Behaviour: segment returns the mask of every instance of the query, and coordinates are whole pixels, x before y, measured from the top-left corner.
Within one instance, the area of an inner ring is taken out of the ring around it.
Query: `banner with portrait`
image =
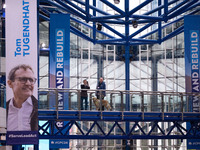
[[[200,64],[199,60],[200,60],[199,52],[200,46],[200,16],[194,15],[196,16],[185,16],[184,19],[184,26],[185,46],[185,76],[186,88],[186,92],[199,94],[200,88],[200,67],[199,69]],[[200,103],[200,99],[198,95],[196,96],[190,96],[189,99],[189,107],[191,112],[199,112]],[[200,140],[198,139],[188,139],[187,142],[187,149],[191,149],[195,150],[200,149]],[[190,126],[191,125],[187,124],[187,127],[190,128]]]
[[[7,103],[6,101],[7,113],[7,144],[11,145],[14,144],[38,144],[38,92],[37,86],[38,66],[38,43],[37,16],[37,0],[6,0],[6,81],[7,79],[6,88],[6,95]]]

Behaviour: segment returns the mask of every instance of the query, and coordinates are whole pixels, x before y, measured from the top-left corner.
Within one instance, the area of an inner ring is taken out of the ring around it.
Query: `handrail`
[[[89,110],[95,110],[95,107],[91,98],[96,96],[95,94],[97,91],[102,92],[102,91],[106,91],[106,95],[105,99],[109,102],[111,107],[112,107],[110,111],[127,111],[125,106],[127,105],[125,101],[126,96],[130,96],[130,101],[129,103],[130,107],[130,111],[152,112],[156,111],[161,112],[191,112],[190,99],[194,96],[198,98],[199,100],[200,96],[200,93],[184,92],[173,92],[151,91],[137,91],[115,90],[103,90],[89,89],[87,90],[88,94],[89,106]],[[58,93],[60,92],[64,93],[68,93],[68,102],[69,110],[81,110],[80,105],[80,95],[81,91],[83,91],[86,89],[68,89],[46,88],[40,88],[38,89],[39,101],[40,99],[40,95],[49,95],[46,97],[46,101],[43,101],[45,105],[44,104],[44,109],[53,109],[58,110]],[[55,99],[55,106],[48,107],[50,98],[51,100],[51,95],[53,95]],[[3,90],[4,96],[1,96],[1,104],[2,106],[4,101],[5,103],[5,88],[1,89],[1,94]],[[102,105],[102,101],[100,101],[100,106],[103,106]],[[40,100],[38,104],[42,103]],[[101,107],[100,107],[100,112],[101,110],[102,112]],[[200,106],[199,109],[200,111]]]
[[[95,94],[98,90],[101,94],[101,92],[106,91],[106,95],[105,99],[109,102],[112,107],[110,111],[127,111],[124,106],[127,105],[125,101],[125,96],[130,96],[130,108],[135,107],[141,111],[142,113],[147,112],[155,112],[155,111],[163,113],[166,112],[179,112],[181,113],[186,112],[190,112],[188,104],[189,104],[189,99],[193,96],[195,96],[200,97],[200,94],[196,93],[182,92],[167,92],[155,91],[157,92],[151,91],[132,91],[120,90],[122,91],[116,90],[104,90],[88,89],[87,92],[88,92],[89,102],[89,110],[95,110],[95,107],[91,98],[96,96]],[[83,91],[86,89],[67,89],[45,88],[39,88],[38,91],[39,95],[44,95],[51,92],[53,94],[54,92],[56,101],[57,101],[59,100],[58,99],[56,95],[60,92],[65,93],[69,93],[69,99],[68,103],[70,111],[71,110],[81,110],[80,105],[80,100],[81,96],[80,95],[81,91]],[[100,111],[102,111],[102,107],[103,105],[101,100],[100,102]],[[56,106],[55,110],[58,110],[58,102],[57,102],[56,102]],[[134,98],[135,102],[133,103],[132,101]],[[128,109],[132,111],[134,109]]]

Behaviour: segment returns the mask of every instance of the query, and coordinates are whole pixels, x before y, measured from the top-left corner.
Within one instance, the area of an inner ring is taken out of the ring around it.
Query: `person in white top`
[[[38,130],[38,119],[37,115],[38,109],[38,103],[37,99],[33,96],[34,85],[36,81],[33,70],[29,65],[22,64],[15,67],[9,72],[7,84],[13,91],[14,97],[7,102],[7,131],[34,131]]]

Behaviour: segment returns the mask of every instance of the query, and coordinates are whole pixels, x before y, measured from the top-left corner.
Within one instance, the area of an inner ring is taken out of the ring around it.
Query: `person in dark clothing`
[[[103,100],[106,95],[106,91],[103,91],[106,89],[106,85],[104,81],[103,82],[103,78],[102,76],[99,80],[99,81],[96,88],[97,89],[96,94],[97,99],[102,100]],[[102,110],[104,110],[104,106],[102,106]],[[102,91],[97,91],[99,90],[104,90]]]
[[[88,104],[88,97],[87,90],[85,89],[90,89],[90,87],[87,80],[85,80],[87,79],[83,80],[83,84],[81,84],[81,89],[84,89],[82,90],[81,91],[81,110],[84,110],[83,105],[83,101],[85,101],[85,110],[87,110]]]

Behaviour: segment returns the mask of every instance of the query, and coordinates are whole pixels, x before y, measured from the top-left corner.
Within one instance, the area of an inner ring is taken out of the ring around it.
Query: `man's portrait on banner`
[[[18,65],[11,69],[8,75],[7,86],[12,89],[13,94],[13,98],[9,99],[6,104],[7,108],[7,131],[37,131],[38,129],[38,100],[33,96],[34,86],[37,80],[34,74],[34,72],[31,66],[24,64],[20,64],[22,65]]]

